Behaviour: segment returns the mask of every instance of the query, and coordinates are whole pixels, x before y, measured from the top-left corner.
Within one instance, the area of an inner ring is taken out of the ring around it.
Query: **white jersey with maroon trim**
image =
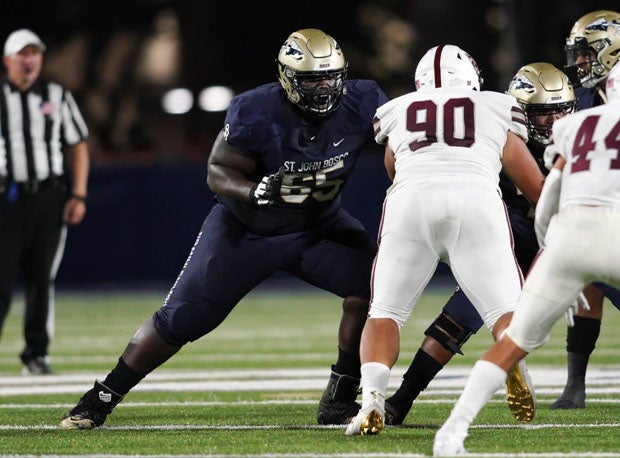
[[[549,163],[560,154],[566,161],[562,173],[558,213],[551,218],[545,237],[545,248],[540,254],[528,275],[519,303],[508,330],[508,334],[517,345],[528,352],[540,347],[547,339],[552,325],[568,308],[585,286],[593,282],[602,282],[620,289],[620,246],[617,242],[617,235],[620,231],[620,103],[614,102],[577,112],[556,121],[553,126],[552,142],[545,149],[545,162]]]
[[[567,161],[563,171],[559,209],[572,205],[598,205],[620,207],[620,103],[612,103],[584,110],[556,121],[553,127],[553,140],[545,151],[545,159],[548,164],[559,154]]]
[[[387,143],[395,153],[396,174],[394,184],[387,190],[379,238],[379,248],[372,280],[372,295],[369,316],[373,318],[393,318],[400,326],[407,320],[418,298],[432,276],[440,259],[449,265],[458,283],[490,330],[501,315],[513,311],[521,289],[521,273],[512,250],[512,234],[503,202],[498,191],[498,178],[508,130],[527,140],[524,114],[513,97],[495,92],[479,92],[465,88],[423,89],[391,101],[378,109],[374,123],[376,142]]]
[[[527,130],[525,126],[525,115],[514,98],[510,95],[489,91],[478,92],[467,88],[439,88],[422,90],[404,95],[389,102],[378,109],[374,120],[375,140],[381,144],[387,141],[395,156],[396,175],[394,186],[412,179],[424,179],[434,176],[455,176],[468,179],[472,178],[497,188],[503,149],[506,142],[507,131],[511,131],[527,141]]]

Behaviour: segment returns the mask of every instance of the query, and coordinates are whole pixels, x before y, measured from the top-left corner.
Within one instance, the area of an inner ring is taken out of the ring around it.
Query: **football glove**
[[[256,184],[252,189],[250,193],[250,202],[252,206],[257,208],[269,206],[274,204],[275,200],[279,195],[282,182],[285,172],[284,166],[282,166],[276,173],[264,176],[259,183]]]
[[[566,320],[568,327],[574,327],[574,314],[578,312],[579,307],[589,312],[590,308],[588,301],[583,293],[584,292],[580,292],[578,296],[574,302],[570,304],[566,312],[565,311]]]

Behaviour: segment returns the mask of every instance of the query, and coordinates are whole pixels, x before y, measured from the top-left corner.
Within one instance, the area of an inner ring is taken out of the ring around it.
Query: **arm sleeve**
[[[557,168],[553,168],[547,176],[538,202],[536,207],[535,216],[535,231],[540,248],[544,246],[544,241],[551,217],[558,211],[561,186],[561,178],[562,172]]]

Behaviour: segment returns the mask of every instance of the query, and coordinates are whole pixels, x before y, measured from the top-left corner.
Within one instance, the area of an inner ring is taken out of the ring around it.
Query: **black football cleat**
[[[393,426],[398,425],[402,425],[405,419],[411,408],[412,403],[408,403],[400,404],[396,402],[395,397],[390,398],[385,400],[385,424]]]
[[[550,407],[553,410],[562,410],[585,409],[585,384],[581,383],[573,383],[575,384],[568,383],[565,387],[562,394]]]
[[[93,388],[85,393],[74,408],[65,415],[60,424],[60,428],[65,429],[92,429],[101,426],[105,421],[107,416],[111,413],[113,408],[121,401],[123,397],[111,390],[100,382],[96,381]]]
[[[36,356],[38,357],[26,358],[22,358],[23,366],[22,374],[26,375],[47,375],[52,374],[52,370],[48,362],[48,358],[45,356]]]
[[[360,379],[346,375],[336,374],[332,365],[332,372],[327,386],[320,401],[317,416],[317,422],[324,425],[339,424],[347,424],[359,413],[360,405],[355,400],[358,394]]]

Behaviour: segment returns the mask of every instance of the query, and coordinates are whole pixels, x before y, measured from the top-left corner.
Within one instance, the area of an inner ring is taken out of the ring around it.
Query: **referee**
[[[89,161],[86,139],[89,132],[71,93],[59,85],[39,78],[46,46],[36,34],[26,28],[11,32],[5,43],[3,62],[7,70],[7,78],[0,82],[0,330],[9,310],[12,293],[21,272],[24,281],[25,293],[25,308],[24,325],[25,347],[20,356],[26,374],[49,374],[48,348],[54,329],[54,280],[63,254],[66,235],[66,226],[80,223],[85,215]]]

